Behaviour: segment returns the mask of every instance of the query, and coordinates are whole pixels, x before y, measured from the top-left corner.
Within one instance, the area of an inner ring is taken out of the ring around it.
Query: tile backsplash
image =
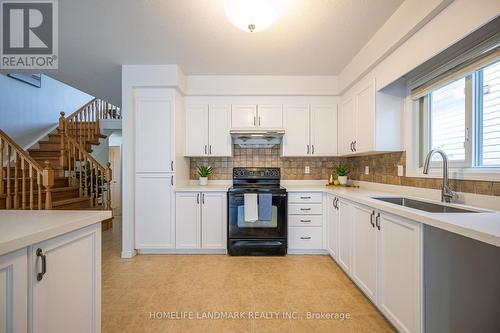
[[[333,166],[341,161],[345,162],[345,158],[321,157],[281,157],[280,145],[270,148],[243,148],[233,145],[233,157],[198,157],[190,159],[190,179],[197,179],[196,168],[202,164],[213,166],[214,172],[209,178],[213,180],[228,180],[232,179],[232,167],[277,167],[281,168],[281,175],[282,179],[295,180],[312,180],[327,179],[332,171]],[[305,166],[310,166],[310,171],[309,175],[304,173]]]
[[[340,163],[346,163],[351,170],[350,179],[380,183],[437,189],[441,188],[442,180],[429,178],[397,177],[397,164],[406,167],[406,159],[405,152],[400,152],[353,157],[280,157],[280,146],[270,148],[241,148],[235,144],[232,157],[190,158],[190,179],[197,179],[196,168],[202,164],[210,165],[214,168],[214,172],[209,178],[215,180],[232,180],[232,167],[281,167],[282,179],[291,180],[312,180],[327,179],[332,171],[334,166]],[[500,182],[478,181],[450,180],[450,187],[455,191],[500,196]],[[310,166],[310,174],[304,173],[305,166]],[[364,174],[365,166],[369,166],[369,175]]]

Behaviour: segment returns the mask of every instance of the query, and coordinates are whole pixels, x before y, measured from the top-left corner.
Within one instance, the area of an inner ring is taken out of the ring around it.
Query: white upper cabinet
[[[283,106],[280,104],[258,104],[258,112],[257,124],[259,128],[276,128],[280,129],[283,128]]]
[[[156,92],[150,92],[145,90],[141,90],[136,93],[135,126],[135,135],[136,173],[153,173],[172,172],[173,160],[174,128],[173,123],[173,98],[168,96],[162,96]]]
[[[247,105],[239,104],[233,104],[231,107],[231,127],[234,128],[244,129],[249,128],[253,128],[257,126],[257,104],[245,104]]]
[[[333,156],[337,155],[337,105],[311,105],[310,113],[311,125],[311,140],[311,150],[310,152],[312,156]]]
[[[234,129],[253,129],[257,128],[266,129],[279,129],[283,128],[283,106],[279,104],[233,104],[231,114],[232,123],[231,126]]]
[[[306,104],[302,105],[285,105],[284,114],[284,123],[285,133],[282,144],[283,148],[283,156],[335,156],[337,153],[337,107],[335,104],[323,105],[311,105]]]
[[[286,105],[284,112],[284,123],[285,133],[282,144],[283,152],[283,156],[309,156],[310,150],[310,124],[309,105],[306,104],[302,105]]]
[[[230,133],[231,119],[230,105],[220,104],[211,105],[204,104],[200,105],[188,105],[186,109],[186,149],[185,156],[231,156],[232,150]]]
[[[231,110],[230,105],[211,105],[209,107],[209,133],[208,142],[209,148],[207,153],[211,156],[232,156],[232,144],[231,137],[229,133],[231,125]]]
[[[373,152],[383,152],[398,151],[402,150],[402,126],[403,92],[400,86],[396,84],[379,91],[376,88],[376,81],[373,79],[363,81],[350,90],[343,98],[340,109],[340,124],[339,128],[340,140],[340,151],[342,155],[352,155]]]
[[[340,113],[339,117],[340,119],[339,128],[340,154],[344,155],[353,153],[353,144],[355,135],[355,131],[354,127],[355,123],[354,118],[354,97],[349,97],[341,103],[340,109]]]
[[[209,119],[208,105],[189,105],[186,109],[186,156],[203,156],[208,154]]]

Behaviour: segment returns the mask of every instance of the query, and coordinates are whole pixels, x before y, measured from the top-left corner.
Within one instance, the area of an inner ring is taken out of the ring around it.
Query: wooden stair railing
[[[45,165],[43,169],[35,160],[30,157],[26,151],[19,146],[4,132],[0,129],[0,165],[2,168],[0,174],[0,198],[5,198],[5,209],[35,209],[35,202],[34,197],[36,180],[37,201],[36,206],[37,209],[42,209],[42,185],[45,189],[45,209],[52,209],[52,194],[51,190],[54,184],[54,171],[49,161],[45,161]],[[29,193],[27,189],[27,182],[29,187]]]
[[[66,118],[66,129],[67,135],[74,138],[78,144],[84,144],[89,141],[98,143],[98,140],[100,136],[100,121],[107,119],[121,119],[121,112],[120,108],[100,99],[95,98],[76,111]],[[60,114],[64,117],[64,112]]]
[[[95,99],[80,109],[69,118],[65,118],[62,111],[59,121],[60,151],[61,165],[65,167],[70,184],[79,188],[79,197],[89,197],[90,203],[90,207],[101,207],[107,210],[111,210],[111,187],[112,174],[109,161],[104,168],[97,160],[96,161],[86,149],[87,142],[99,137],[100,133],[100,129],[98,123],[99,119],[109,119],[100,117],[108,112],[107,103],[103,114],[98,106],[99,100]],[[81,119],[94,119],[94,124],[84,124]]]

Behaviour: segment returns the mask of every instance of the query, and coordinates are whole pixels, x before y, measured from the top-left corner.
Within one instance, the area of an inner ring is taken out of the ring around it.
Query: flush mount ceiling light
[[[225,13],[231,23],[237,27],[247,32],[256,32],[261,31],[271,26],[281,15],[285,10],[288,4],[289,0],[226,0],[225,7]]]

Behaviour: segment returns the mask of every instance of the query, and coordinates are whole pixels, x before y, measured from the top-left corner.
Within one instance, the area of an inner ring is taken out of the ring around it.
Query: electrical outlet
[[[397,168],[397,172],[399,177],[405,176],[404,175],[404,169],[403,165],[398,165]]]
[[[304,173],[306,174],[310,174],[310,167],[309,166],[305,166]]]
[[[365,172],[364,170],[365,175],[369,175],[369,166],[365,166]]]

